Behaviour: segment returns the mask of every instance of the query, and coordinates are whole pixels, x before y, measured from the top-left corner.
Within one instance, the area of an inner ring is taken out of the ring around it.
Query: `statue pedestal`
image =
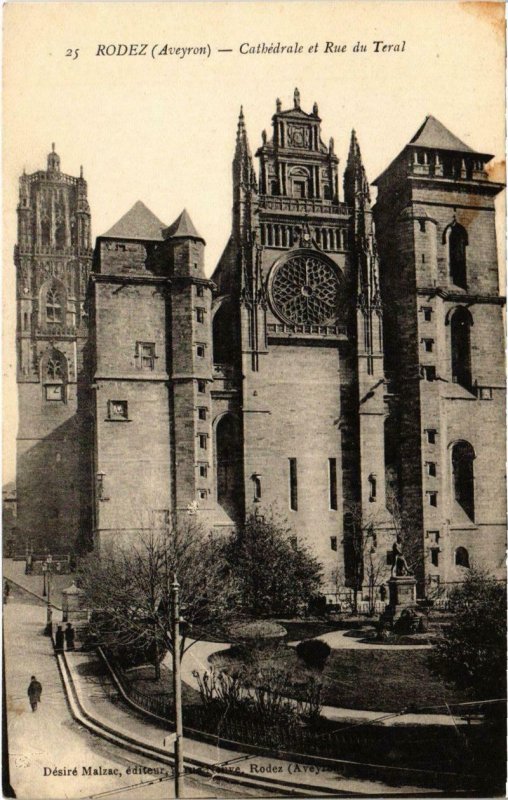
[[[389,594],[389,605],[393,610],[399,613],[405,608],[414,607],[416,604],[416,580],[414,576],[409,575],[403,576],[393,576],[388,580]]]

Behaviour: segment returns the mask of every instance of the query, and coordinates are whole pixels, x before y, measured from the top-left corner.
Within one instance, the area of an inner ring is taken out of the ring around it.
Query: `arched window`
[[[466,247],[468,243],[468,239],[466,231],[460,224],[453,224],[450,229],[448,242],[449,252],[449,261],[450,275],[452,282],[457,286],[467,290]]]
[[[55,237],[56,246],[59,250],[66,246],[66,231],[65,222],[63,218],[58,218],[56,222],[55,229]]]
[[[57,290],[54,288],[49,288],[46,295],[46,321],[49,323],[62,323],[62,308]]]
[[[45,246],[50,245],[50,232],[51,226],[49,217],[46,216],[41,219],[41,244]]]
[[[474,450],[471,444],[465,441],[459,441],[453,445],[452,452],[452,465],[454,496],[456,501],[462,508],[472,522],[475,516],[474,487],[474,467],[473,463],[475,458]]]
[[[215,364],[234,364],[235,342],[236,338],[235,331],[233,309],[231,302],[226,298],[215,314],[213,320],[213,360]]]
[[[217,487],[217,502],[234,520],[238,515],[240,508],[241,485],[242,479],[242,461],[238,425],[237,420],[229,413],[221,417],[217,423],[215,436],[216,440],[216,465]]]
[[[46,401],[61,401],[65,402],[66,398],[67,366],[67,361],[63,353],[53,347],[43,355],[41,361],[41,375],[43,387],[44,397]]]
[[[472,323],[472,318],[470,312],[465,307],[459,307],[453,314],[451,321],[451,356],[452,380],[468,389],[471,389],[472,383],[470,330]]]
[[[463,547],[458,547],[455,552],[455,565],[466,568],[470,568],[468,550]]]
[[[62,379],[63,370],[62,369],[62,363],[61,359],[58,354],[54,354],[48,359],[47,364],[46,373],[48,379]]]
[[[278,196],[279,194],[279,185],[277,180],[272,180],[270,183],[270,191],[271,195]]]

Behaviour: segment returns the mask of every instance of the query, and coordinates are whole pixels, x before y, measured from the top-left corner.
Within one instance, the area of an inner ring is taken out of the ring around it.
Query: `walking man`
[[[27,692],[32,710],[33,713],[37,710],[37,706],[41,699],[42,687],[41,683],[37,680],[35,676],[31,676],[31,680]]]

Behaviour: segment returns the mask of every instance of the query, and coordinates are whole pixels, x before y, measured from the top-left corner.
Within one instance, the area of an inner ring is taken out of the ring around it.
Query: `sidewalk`
[[[329,767],[306,765],[283,759],[226,749],[219,743],[214,745],[199,741],[184,739],[184,756],[187,770],[201,766],[200,771],[209,771],[210,780],[233,773],[237,779],[262,779],[261,788],[266,789],[268,784],[287,795],[289,789],[304,796],[315,796],[324,794],[377,796],[414,794],[428,796],[429,791],[414,785],[390,786],[382,782],[345,777],[341,774],[336,764]],[[169,731],[155,722],[149,722],[146,716],[124,707],[112,682],[97,669],[99,662],[98,657],[88,653],[73,652],[64,654],[79,705],[84,713],[97,724],[143,747],[153,748],[160,752],[160,760],[172,761],[171,752],[163,753],[164,740]]]
[[[354,720],[377,721],[383,726],[401,725],[430,725],[453,726],[467,723],[466,721],[447,714],[423,714],[415,713],[399,714],[368,710],[346,708],[324,705],[322,709],[322,716],[333,721],[344,722]],[[185,653],[181,663],[181,669],[182,681],[198,691],[199,685],[197,680],[193,673],[195,671],[202,673],[210,668],[209,658],[214,653],[228,649],[232,646],[228,643],[215,643],[203,641],[195,641]],[[167,668],[171,670],[172,664],[170,654],[167,654],[163,662]],[[422,646],[416,644],[415,649],[420,649]],[[356,641],[347,638],[345,642]],[[405,649],[412,646],[404,646]]]

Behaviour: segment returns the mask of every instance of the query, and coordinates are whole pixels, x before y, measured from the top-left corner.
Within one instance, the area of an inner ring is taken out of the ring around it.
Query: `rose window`
[[[292,257],[275,268],[271,282],[271,298],[274,309],[280,317],[292,323],[303,324],[323,324],[335,321],[338,313],[339,278],[333,266],[328,262],[314,254],[308,255],[303,253]]]

